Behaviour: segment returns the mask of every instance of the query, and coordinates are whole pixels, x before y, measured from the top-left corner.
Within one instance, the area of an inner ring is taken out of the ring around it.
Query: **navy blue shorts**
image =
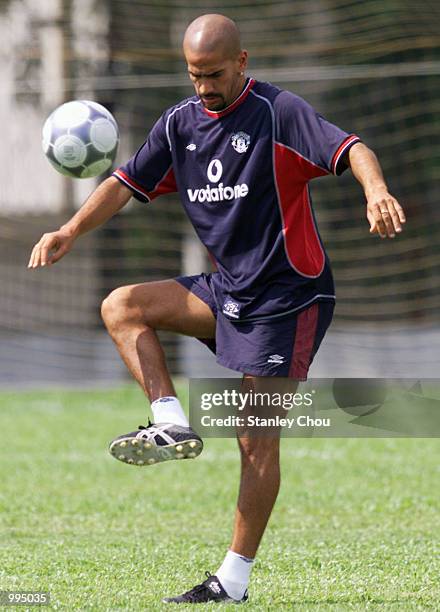
[[[232,370],[255,376],[272,376],[287,377],[302,381],[306,380],[309,368],[331,322],[335,305],[334,300],[318,301],[292,314],[258,321],[233,323],[218,310],[210,286],[210,274],[202,274],[194,276],[180,277],[175,279],[210,307],[217,321],[215,339],[198,338],[216,354],[217,363]]]

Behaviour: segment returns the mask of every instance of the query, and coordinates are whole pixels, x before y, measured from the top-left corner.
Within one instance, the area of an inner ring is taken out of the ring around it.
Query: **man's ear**
[[[248,58],[248,54],[247,50],[242,50],[240,54],[239,61],[239,67],[241,71],[242,71],[246,70],[247,66]]]

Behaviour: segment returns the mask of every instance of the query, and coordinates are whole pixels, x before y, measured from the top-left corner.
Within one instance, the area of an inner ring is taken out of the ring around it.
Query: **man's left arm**
[[[402,232],[402,225],[406,220],[402,207],[393,196],[389,193],[380,165],[376,156],[367,146],[359,142],[350,147],[345,160],[355,177],[363,187],[367,202],[367,216],[370,226],[370,233],[378,233],[381,238],[394,238],[396,233]]]

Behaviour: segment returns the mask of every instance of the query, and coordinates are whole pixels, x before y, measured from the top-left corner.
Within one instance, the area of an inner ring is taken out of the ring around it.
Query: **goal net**
[[[68,256],[51,269],[30,272],[26,268],[30,250],[42,233],[56,228],[73,213],[96,184],[94,180],[74,181],[60,177],[49,165],[41,152],[41,127],[47,115],[61,102],[71,99],[95,99],[114,113],[122,132],[118,163],[122,163],[134,152],[164,109],[192,93],[179,47],[186,25],[200,13],[221,12],[238,21],[250,57],[249,74],[261,80],[268,80],[305,98],[324,116],[347,131],[357,133],[379,156],[391,192],[404,206],[408,219],[404,232],[394,240],[382,240],[369,234],[363,192],[350,173],[316,180],[310,185],[318,224],[333,267],[338,299],[334,322],[312,373],[325,376],[435,376],[440,362],[439,308],[440,304],[440,211],[437,194],[440,175],[440,52],[438,44],[440,5],[435,2],[321,0],[225,2],[197,1],[59,0],[30,3],[23,0],[0,1],[0,37],[2,88],[0,103],[3,131],[0,171],[1,256],[0,261],[0,384],[109,382],[124,380],[125,371],[103,329],[99,314],[100,301],[116,286],[209,270],[209,264],[175,196],[164,196],[150,205],[133,204],[97,231],[82,238]],[[162,337],[173,374],[198,375],[217,372],[204,348],[166,334]]]

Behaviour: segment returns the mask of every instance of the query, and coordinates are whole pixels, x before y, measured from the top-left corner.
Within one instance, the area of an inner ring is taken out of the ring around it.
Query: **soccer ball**
[[[55,169],[64,175],[75,178],[88,178],[98,176],[110,168],[115,158],[119,141],[119,133],[117,124],[111,113],[104,107],[96,102],[85,100],[68,102],[58,107],[47,119],[44,125],[42,145],[44,153]]]

